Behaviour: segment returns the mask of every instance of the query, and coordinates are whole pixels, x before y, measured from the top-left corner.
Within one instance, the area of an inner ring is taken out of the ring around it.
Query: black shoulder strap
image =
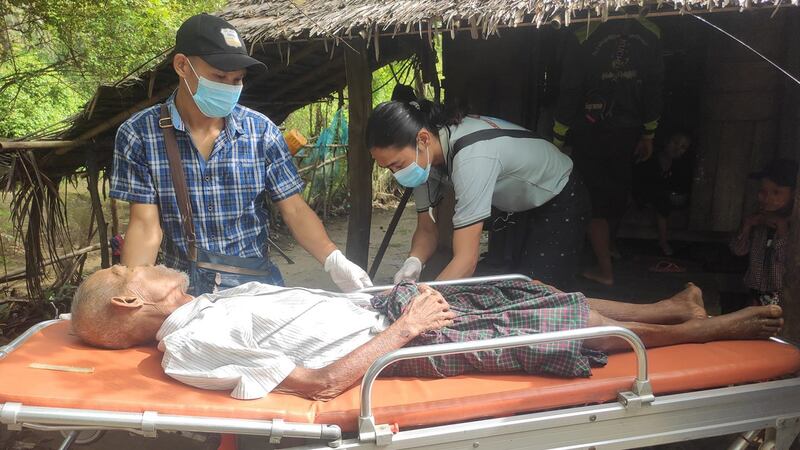
[[[450,159],[454,158],[459,151],[468,146],[483,141],[490,140],[501,137],[522,138],[538,138],[539,136],[535,133],[529,130],[515,130],[497,129],[493,128],[491,129],[486,129],[473,132],[461,137],[452,145]]]

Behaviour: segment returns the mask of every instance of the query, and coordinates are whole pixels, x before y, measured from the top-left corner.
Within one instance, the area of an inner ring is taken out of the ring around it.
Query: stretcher
[[[0,422],[14,431],[24,427],[66,432],[62,448],[69,448],[79,432],[90,430],[124,430],[155,438],[159,432],[217,433],[262,436],[265,448],[286,438],[304,438],[295,449],[527,449],[628,448],[767,429],[764,448],[788,449],[800,430],[800,350],[776,338],[768,341],[728,341],[683,345],[646,350],[636,335],[621,327],[602,327],[462,343],[406,348],[385,355],[370,367],[360,386],[355,386],[332,401],[324,402],[275,393],[258,400],[243,401],[230,398],[228,392],[196,389],[168,378],[160,367],[161,354],[155,347],[139,347],[123,350],[104,350],[86,347],[71,332],[69,320],[53,320],[40,323],[0,350]],[[594,369],[590,379],[573,379],[519,374],[475,374],[443,379],[377,378],[382,369],[400,359],[551,342],[564,339],[582,339],[600,336],[616,336],[626,340],[634,351],[611,355],[606,367]],[[466,283],[519,277],[505,276],[462,280]],[[370,288],[376,292],[389,287]]]

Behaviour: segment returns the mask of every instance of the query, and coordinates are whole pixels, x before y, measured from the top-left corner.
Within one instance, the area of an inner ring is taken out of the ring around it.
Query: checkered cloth
[[[789,255],[788,250],[789,245],[787,237],[778,237],[773,229],[771,232],[767,226],[761,225],[753,228],[749,234],[739,234],[732,239],[730,246],[733,253],[738,256],[749,254],[749,264],[744,280],[745,286],[760,293],[774,294],[778,299],[782,290],[784,276],[787,272],[786,267]]]
[[[582,293],[562,293],[542,284],[517,281],[504,281],[477,285],[443,286],[436,288],[445,298],[456,315],[453,325],[440,330],[424,333],[411,342],[411,346],[467,341],[586,328],[590,309]],[[503,372],[523,370],[528,373],[545,374],[567,377],[588,377],[591,373],[591,367],[605,365],[606,355],[583,346],[581,341],[563,341],[533,346],[432,357],[396,362],[382,374],[428,377],[447,377],[469,372]],[[418,293],[417,285],[412,282],[403,282],[388,293],[376,295],[372,300],[373,307],[385,314],[393,321],[398,319],[407,305]]]
[[[208,161],[204,160],[192,143],[187,129],[174,106],[174,93],[166,102],[170,110],[192,205],[198,247],[212,252],[241,257],[264,257],[267,253],[268,214],[264,206],[264,198],[279,201],[301,192],[303,185],[284,140],[277,126],[262,114],[239,105],[225,119],[225,127],[215,141]],[[186,241],[183,235],[162,132],[158,125],[160,104],[137,113],[120,126],[116,136],[110,194],[112,198],[134,203],[159,205],[163,234],[165,265],[186,271]]]

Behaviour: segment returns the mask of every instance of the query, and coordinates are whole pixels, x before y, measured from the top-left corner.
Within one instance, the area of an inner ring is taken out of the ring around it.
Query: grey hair
[[[119,278],[112,280],[96,272],[84,280],[74,294],[71,307],[71,320],[73,331],[81,340],[90,345],[103,348],[116,349],[127,348],[138,344],[136,336],[135,324],[122,313],[114,308],[110,301],[112,297],[124,295],[126,291],[125,281]]]

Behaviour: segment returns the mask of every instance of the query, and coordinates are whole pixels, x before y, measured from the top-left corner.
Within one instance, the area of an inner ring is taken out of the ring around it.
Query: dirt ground
[[[618,246],[624,258],[616,262],[617,284],[611,289],[586,281],[578,281],[578,288],[589,296],[645,303],[660,299],[679,291],[687,281],[693,281],[704,290],[708,308],[711,313],[719,312],[719,291],[738,283],[739,274],[709,272],[709,265],[714,265],[714,253],[723,251],[711,246],[700,252],[698,245],[692,243],[676,244],[677,255],[675,260],[686,267],[687,272],[671,274],[653,273],[647,269],[660,260],[652,242],[621,239]],[[273,258],[283,272],[287,285],[301,286],[335,290],[335,286],[321,266],[287,235],[278,236],[278,243],[296,264],[289,264],[273,252]],[[173,449],[199,450],[209,448],[209,444],[187,437],[164,433],[156,440],[132,435],[122,432],[109,432],[99,441],[91,445],[73,447],[97,450],[105,449],[136,450],[143,448],[160,450]],[[375,284],[390,284],[393,276],[406,257],[415,225],[413,206],[409,206],[400,223],[374,280]],[[0,433],[0,447],[11,449],[57,449],[61,441],[58,433],[26,431],[12,436],[4,428]],[[393,214],[392,210],[376,210],[373,217],[370,241],[370,264]],[[662,450],[678,450],[726,448],[733,437],[717,438],[658,447]],[[326,227],[332,239],[343,248],[347,230],[347,217],[337,217],[326,221]],[[99,266],[99,259],[95,257],[86,262],[90,272]]]

